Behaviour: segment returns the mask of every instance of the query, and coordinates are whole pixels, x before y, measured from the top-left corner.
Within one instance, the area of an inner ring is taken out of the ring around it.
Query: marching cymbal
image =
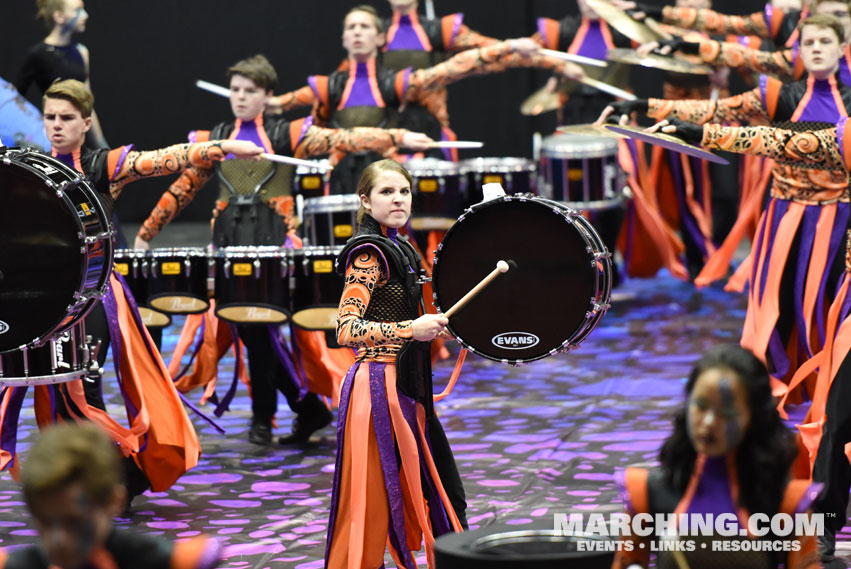
[[[634,19],[625,12],[617,8],[609,2],[602,0],[587,0],[587,4],[598,16],[625,36],[641,44],[659,40],[662,36],[658,33],[650,28],[645,24]]]
[[[711,67],[701,64],[691,63],[683,60],[651,53],[645,56],[639,55],[635,50],[622,48],[616,48],[608,51],[607,56],[607,60],[617,62],[636,65],[640,65],[644,67],[655,68],[679,73],[701,75],[709,75],[714,71]]]
[[[564,125],[557,127],[555,132],[558,134],[566,134],[603,137],[621,139],[628,138],[623,135],[607,129],[601,125],[589,124],[580,124]]]
[[[722,164],[730,164],[727,160],[708,151],[700,147],[689,144],[680,139],[672,135],[660,132],[651,133],[645,132],[642,127],[625,126],[605,125],[605,128],[617,133],[658,146],[693,157],[703,159],[712,162]]]
[[[556,110],[560,107],[559,92],[550,92],[546,86],[536,91],[522,102],[520,109],[522,114],[528,116],[536,116],[548,112]]]

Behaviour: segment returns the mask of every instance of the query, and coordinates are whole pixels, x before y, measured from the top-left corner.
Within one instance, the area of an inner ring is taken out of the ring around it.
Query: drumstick
[[[614,96],[629,101],[636,100],[637,97],[633,94],[604,82],[587,77],[584,77],[580,82],[584,84]]]
[[[426,145],[427,148],[449,148],[470,149],[474,149],[483,147],[484,143],[479,141],[434,141]]]
[[[607,62],[602,60],[595,59],[577,55],[555,50],[547,49],[539,49],[540,54],[556,58],[575,63],[599,67],[607,67]]]
[[[480,282],[467,293],[448,310],[443,315],[448,318],[463,307],[468,302],[479,293],[494,279],[501,274],[507,272],[512,265],[516,268],[516,264],[512,261],[507,262],[502,259],[496,263],[496,268],[492,271]]]
[[[300,166],[304,166],[325,171],[332,169],[330,165],[320,163],[276,154],[262,153],[260,157],[275,162]]]
[[[197,87],[220,96],[226,97],[230,97],[230,91],[228,88],[208,82],[201,80],[196,80],[196,85]]]

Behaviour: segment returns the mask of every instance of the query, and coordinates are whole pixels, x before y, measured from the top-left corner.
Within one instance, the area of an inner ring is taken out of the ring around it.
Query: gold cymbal
[[[626,126],[605,125],[605,128],[626,136],[690,156],[721,164],[730,164],[727,160],[704,149],[704,148],[690,144],[675,136],[661,132],[647,133],[642,127]]]
[[[704,75],[708,75],[712,73],[713,69],[707,65],[692,63],[683,60],[651,53],[645,56],[639,55],[635,50],[622,48],[616,48],[608,51],[606,60],[652,68],[656,68],[668,71],[687,74]]]
[[[617,8],[609,2],[605,0],[587,0],[587,4],[598,16],[625,36],[641,44],[659,40],[662,36],[643,23],[634,19],[625,12]]]
[[[592,136],[623,139],[626,138],[625,136],[610,130],[604,127],[588,123],[590,124],[581,124],[563,125],[556,128],[556,134],[567,134],[588,136]]]
[[[536,116],[548,112],[556,110],[560,107],[559,92],[550,92],[545,86],[535,92],[522,102],[520,110],[522,115],[531,116]]]

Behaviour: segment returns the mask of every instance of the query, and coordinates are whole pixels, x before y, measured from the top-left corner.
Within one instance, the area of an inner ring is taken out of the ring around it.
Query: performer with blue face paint
[[[629,514],[691,514],[716,519],[722,515],[732,515],[738,523],[734,537],[688,535],[686,542],[693,541],[696,545],[685,551],[657,551],[656,568],[689,567],[693,569],[725,566],[729,568],[819,567],[815,535],[786,535],[742,536],[738,530],[747,528],[750,515],[765,514],[769,519],[776,514],[794,515],[808,511],[821,486],[808,481],[790,479],[790,469],[796,455],[796,446],[791,432],[784,426],[776,409],[766,368],[751,352],[734,344],[713,347],[694,365],[686,385],[686,404],[675,416],[673,434],[664,442],[659,455],[660,468],[627,468],[620,481]],[[649,543],[634,543],[632,551],[617,552],[613,568],[622,569],[648,566],[650,551]],[[629,540],[680,540],[681,536],[659,537],[657,532],[675,528],[654,528],[653,534],[647,538],[620,537]],[[718,548],[716,543],[723,540],[748,541],[748,547],[728,548]],[[776,551],[776,544],[789,541],[790,550]],[[771,542],[768,552],[759,541]]]

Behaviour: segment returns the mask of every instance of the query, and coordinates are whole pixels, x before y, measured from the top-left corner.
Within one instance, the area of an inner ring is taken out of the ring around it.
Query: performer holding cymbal
[[[436,536],[466,527],[464,490],[448,442],[433,409],[429,341],[446,334],[448,319],[445,315],[421,313],[420,259],[408,240],[397,231],[407,223],[411,212],[411,177],[401,165],[388,159],[368,165],[357,184],[361,205],[359,229],[338,257],[338,270],[345,269],[346,282],[339,308],[338,343],[358,348],[357,357],[345,379],[340,404],[335,474],[326,550],[326,568],[381,567],[387,543],[399,566],[415,567],[414,554],[424,538],[429,558],[429,567],[433,567],[432,544]]]

